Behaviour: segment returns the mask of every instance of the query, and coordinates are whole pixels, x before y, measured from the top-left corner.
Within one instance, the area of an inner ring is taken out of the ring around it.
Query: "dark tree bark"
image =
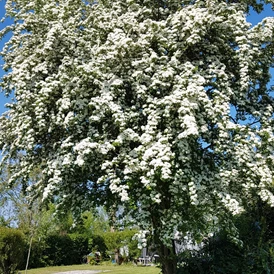
[[[161,267],[162,269],[162,273],[165,274],[175,274],[176,272],[177,266],[177,262],[175,250],[175,244],[173,240],[172,242],[172,247],[168,247],[164,245],[161,245],[159,254],[160,258],[160,261],[162,265]]]

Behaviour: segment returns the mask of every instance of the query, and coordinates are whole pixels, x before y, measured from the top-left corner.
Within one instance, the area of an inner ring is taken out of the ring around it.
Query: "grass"
[[[116,265],[101,265],[95,266],[86,264],[84,265],[60,266],[52,267],[48,267],[35,269],[31,269],[27,271],[27,274],[51,274],[59,272],[67,271],[80,270],[99,270],[103,272],[106,270],[109,270],[104,273],[117,274],[133,274],[131,273],[138,274],[160,274],[160,269],[156,267],[152,266],[145,266],[123,265],[120,266]],[[20,271],[21,274],[25,274],[24,270]]]

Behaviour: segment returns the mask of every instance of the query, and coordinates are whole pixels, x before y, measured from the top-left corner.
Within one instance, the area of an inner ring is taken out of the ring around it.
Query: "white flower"
[[[75,162],[75,164],[79,166],[83,166],[85,162],[82,156],[80,155],[78,156],[77,157],[77,158]]]
[[[225,208],[235,215],[243,211],[244,199],[253,199],[253,194],[274,207],[274,198],[270,190],[273,186],[274,168],[273,101],[260,83],[267,87],[268,75],[263,72],[269,70],[273,56],[272,46],[274,29],[273,18],[267,18],[252,28],[246,20],[246,6],[228,1],[194,1],[190,4],[179,5],[179,1],[139,1],[129,0],[126,6],[123,1],[99,1],[94,5],[87,5],[85,1],[61,1],[58,6],[55,1],[27,1],[17,0],[15,9],[12,1],[6,1],[7,17],[13,15],[17,18],[13,26],[7,26],[0,33],[0,38],[9,30],[11,37],[2,50],[1,55],[7,72],[1,81],[1,88],[4,93],[11,93],[14,98],[7,112],[0,117],[0,148],[2,152],[1,166],[3,171],[12,167],[13,173],[9,180],[10,186],[22,181],[31,182],[33,172],[42,168],[41,180],[28,189],[33,197],[58,195],[61,207],[68,204],[78,212],[88,209],[97,202],[103,204],[113,195],[92,195],[108,189],[117,197],[116,203],[132,210],[140,227],[151,230],[163,245],[170,243],[177,229],[183,237],[189,229],[195,233],[208,235],[208,231],[196,231],[216,216],[219,224],[227,218],[219,207]],[[139,246],[147,245],[144,234]],[[90,181],[97,187],[89,189]],[[13,162],[20,153],[20,161]],[[86,196],[97,198],[95,202]],[[150,226],[156,223],[158,227]]]
[[[185,115],[183,119],[183,123],[182,126],[184,130],[185,131],[181,132],[178,136],[178,139],[182,139],[187,137],[191,135],[193,136],[197,136],[198,134],[198,130],[196,122],[195,117],[189,115]]]

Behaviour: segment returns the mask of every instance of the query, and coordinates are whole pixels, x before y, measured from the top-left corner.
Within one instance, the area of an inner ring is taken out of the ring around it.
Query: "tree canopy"
[[[238,1],[120,0],[85,1],[79,0],[43,1],[8,0],[6,4],[7,16],[14,18],[14,24],[5,28],[1,33],[13,32],[1,53],[7,73],[2,79],[1,85],[3,93],[14,94],[14,100],[0,120],[0,146],[3,152],[2,166],[11,165],[13,175],[10,180],[10,185],[20,178],[29,193],[35,197],[40,194],[45,200],[54,198],[60,208],[71,207],[76,213],[97,204],[105,205],[122,204],[129,210],[142,229],[151,231],[160,247],[162,259],[167,258],[171,252],[172,239],[183,236],[188,230],[200,238],[207,234],[214,224],[222,225],[233,231],[229,216],[241,213],[255,194],[263,200],[274,206],[274,196],[270,190],[273,183],[273,101],[268,84],[271,77],[268,69],[273,66],[273,37],[274,19],[269,17],[252,27],[245,19],[250,8],[260,11],[263,6],[255,1],[242,0]],[[38,182],[30,183],[29,176],[36,168],[42,169],[42,175]],[[13,165],[18,153],[22,154],[19,164]],[[172,273],[166,267],[163,273]]]

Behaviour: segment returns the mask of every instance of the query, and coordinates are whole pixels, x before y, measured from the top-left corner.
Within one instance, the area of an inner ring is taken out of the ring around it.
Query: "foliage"
[[[135,230],[127,230],[127,229],[123,231],[119,231],[107,232],[103,234],[102,235],[104,239],[108,251],[117,252],[117,250],[122,249],[120,248],[126,247],[128,250],[128,255],[123,254],[119,254],[124,257],[123,258],[125,261],[135,259],[139,257],[140,255],[140,251],[138,248],[138,244],[137,240],[133,240],[134,235],[139,231]]]
[[[34,238],[32,242],[30,257],[29,262],[29,269],[43,267],[47,266],[47,256],[43,256],[46,247],[45,244],[45,240],[41,238]],[[27,258],[28,247],[26,247],[24,257]],[[21,267],[23,268],[21,269],[25,269],[25,265]]]
[[[79,264],[85,262],[84,257],[88,254],[90,250],[89,245],[89,240],[86,236],[77,234],[75,235],[70,235],[70,237],[73,241],[73,244],[68,251],[69,252],[70,252],[73,259],[70,263],[71,264]]]
[[[105,240],[102,234],[98,235],[94,234],[91,240],[91,242],[89,246],[89,250],[94,252],[99,251],[101,253],[102,259],[108,260],[109,258],[107,252],[108,251],[107,248],[105,241]]]
[[[55,266],[56,265],[69,265],[70,261],[73,257],[70,251],[73,243],[69,236],[65,235],[60,235],[57,234],[53,235],[49,235],[46,239],[46,248],[44,254],[45,258],[46,256],[47,265]]]
[[[4,227],[0,227],[0,273],[5,274],[12,274],[17,273],[18,266],[19,266],[23,259],[25,243],[24,240],[24,236],[22,232],[16,229]]]
[[[219,235],[210,239],[204,243],[205,245],[201,250],[197,251],[186,251],[181,254],[181,266],[177,273],[180,274],[201,274],[220,273],[233,274],[242,273],[243,268],[243,260],[242,249],[234,243],[224,235],[219,234]]]
[[[13,17],[14,24],[3,29],[1,36],[12,30],[12,37],[6,44],[1,54],[5,63],[4,68],[7,72],[0,85],[7,95],[14,93],[15,99],[9,106],[9,111],[2,116],[0,122],[0,147],[3,151],[2,169],[8,165],[13,175],[8,182],[10,186],[19,179],[23,186],[34,199],[40,194],[43,201],[55,199],[59,212],[68,207],[79,214],[95,205],[104,205],[108,208],[122,204],[144,231],[140,233],[140,242],[146,245],[143,236],[150,232],[158,249],[165,274],[174,272],[176,260],[172,243],[175,235],[182,237],[189,231],[197,238],[201,239],[212,232],[212,222],[229,231],[233,238],[238,235],[232,222],[234,216],[244,211],[244,205],[256,194],[265,202],[274,205],[274,197],[270,188],[273,178],[273,99],[270,95],[268,85],[270,78],[269,69],[273,64],[273,18],[269,17],[253,27],[246,21],[247,12],[253,7],[259,12],[264,4],[247,0],[231,1],[145,0],[120,0],[84,1],[80,0],[40,1],[8,0],[6,4],[7,16]],[[38,181],[30,181],[31,174],[37,168],[43,171]],[[19,153],[23,154],[17,166],[13,164]]]
[[[103,233],[109,230],[110,229],[109,224],[109,220],[107,214],[104,209],[101,206],[100,208],[96,208],[88,211],[86,211],[82,214],[80,219],[78,219],[77,225],[73,231],[79,233],[84,234],[89,237],[93,237],[93,235],[98,235]]]
[[[88,254],[89,250],[88,249],[88,239],[79,235],[72,237],[68,235],[53,234],[48,236],[45,240],[45,248],[42,253],[42,256],[47,266],[69,265],[74,264],[79,264],[83,263],[83,257]]]
[[[126,261],[138,257],[140,252],[137,247],[137,241],[131,240],[136,231],[121,231],[119,232],[106,232],[99,235],[93,235],[92,238],[87,238],[87,236],[75,233],[76,234],[52,234],[33,242],[31,255],[29,264],[30,268],[35,268],[43,266],[54,266],[61,265],[80,264],[86,261],[86,255],[92,252],[100,251],[102,260],[110,260],[107,251],[113,251],[127,245],[129,252],[128,256],[124,255],[123,260]]]
[[[273,209],[266,205],[259,202],[259,204],[252,208],[249,208],[248,212],[236,217],[235,223],[239,232],[239,236],[240,242],[235,243],[228,234],[223,231],[220,231],[210,238],[203,242],[204,245],[202,249],[194,251],[185,251],[180,254],[181,260],[180,259],[181,266],[178,271],[178,274],[202,274],[217,273],[236,274],[240,273],[245,274],[249,274],[258,273],[265,274],[274,272],[274,255],[273,251],[274,243]]]
[[[102,236],[95,235],[91,238],[89,238],[85,235],[77,234],[60,234],[56,231],[54,234],[50,234],[46,236],[39,238],[35,238],[32,243],[30,260],[29,265],[29,269],[48,266],[68,265],[86,263],[86,255],[95,250],[95,251],[99,250],[102,255],[102,259],[108,260],[109,258],[107,255],[107,249],[104,240]],[[25,247],[25,259],[27,256],[27,247]]]
[[[266,204],[262,202],[259,199],[255,200],[254,198],[253,203],[249,203],[249,209],[245,213],[238,217],[236,223],[239,230],[240,235],[239,236],[243,243],[243,248],[242,253],[244,256],[242,259],[242,265],[246,264],[245,265],[245,269],[243,265],[243,273],[251,274],[254,273],[270,273],[274,272],[274,255],[273,251],[274,243],[274,225],[273,221],[274,215],[273,209]]]
[[[0,177],[0,210],[1,222],[2,222],[4,226],[10,226],[12,225],[18,220],[15,212],[18,212],[19,207],[18,205],[24,200],[22,196],[23,195],[20,195],[21,190],[17,183],[15,186],[14,184],[12,188],[9,186],[8,181],[11,175],[7,167],[3,169],[2,170]]]
[[[4,216],[0,216],[0,226],[2,227],[3,226],[4,227],[8,227],[9,225],[10,224],[8,220],[6,220]]]

